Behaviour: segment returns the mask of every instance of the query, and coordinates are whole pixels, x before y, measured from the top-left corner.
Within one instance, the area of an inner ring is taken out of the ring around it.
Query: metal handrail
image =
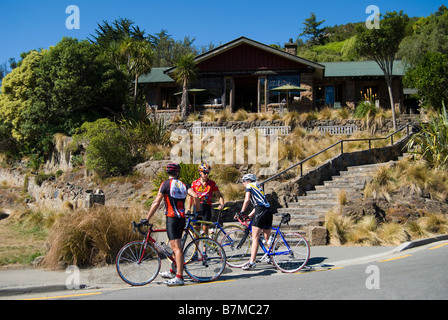
[[[272,180],[276,178],[290,170],[300,165],[300,177],[304,176],[303,175],[303,164],[313,158],[332,148],[333,148],[340,144],[341,151],[340,155],[344,153],[343,143],[346,142],[365,141],[369,141],[369,150],[371,149],[372,141],[377,140],[382,140],[391,139],[391,147],[394,143],[393,136],[401,131],[406,128],[407,130],[406,137],[410,137],[410,127],[412,127],[413,123],[408,123],[387,136],[382,138],[375,138],[353,139],[343,139],[320,151],[315,154],[308,157],[299,162],[280,172],[267,179],[259,184],[263,185],[267,182]]]

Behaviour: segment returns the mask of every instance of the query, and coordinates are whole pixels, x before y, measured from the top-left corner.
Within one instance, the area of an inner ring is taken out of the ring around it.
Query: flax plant
[[[441,114],[431,120],[426,124],[421,123],[421,131],[412,136],[407,144],[408,150],[420,158],[428,162],[430,166],[437,168],[446,168],[448,165],[448,116],[444,103]]]

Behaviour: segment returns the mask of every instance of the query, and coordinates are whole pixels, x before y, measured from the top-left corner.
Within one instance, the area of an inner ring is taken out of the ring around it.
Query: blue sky
[[[207,0],[172,0],[168,1],[140,0],[125,1],[119,0],[21,0],[13,1],[1,0],[0,7],[1,16],[0,23],[0,64],[13,57],[19,60],[20,53],[38,48],[46,49],[56,44],[65,36],[84,39],[93,34],[98,24],[105,20],[111,22],[120,17],[129,18],[148,33],[153,34],[165,28],[177,41],[187,36],[196,38],[195,44],[200,45],[225,43],[241,36],[247,37],[266,44],[278,43],[283,44],[291,38],[295,40],[300,33],[303,21],[314,11],[318,20],[325,20],[324,27],[353,22],[365,21],[369,15],[365,12],[368,5],[377,5],[381,13],[402,10],[410,16],[427,16],[435,12],[443,4],[442,0],[407,0],[403,1],[355,0],[342,1],[338,0],[303,1],[297,0],[256,0]],[[70,5],[76,5],[80,12],[80,29],[66,29],[66,21],[69,16],[65,9]]]

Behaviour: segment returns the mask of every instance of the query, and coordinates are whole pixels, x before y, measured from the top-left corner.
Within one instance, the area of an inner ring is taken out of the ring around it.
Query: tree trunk
[[[183,121],[185,121],[187,117],[187,109],[189,101],[188,100],[188,84],[186,80],[184,80],[183,87],[182,97],[181,102],[181,117]]]
[[[137,93],[138,81],[138,77],[139,77],[137,73],[135,77],[134,94],[134,109],[136,115],[137,113]]]
[[[386,82],[388,89],[390,101],[390,103],[392,111],[392,118],[394,131],[398,130],[397,129],[396,117],[395,110],[393,95],[392,86],[392,81],[389,76],[386,76]]]

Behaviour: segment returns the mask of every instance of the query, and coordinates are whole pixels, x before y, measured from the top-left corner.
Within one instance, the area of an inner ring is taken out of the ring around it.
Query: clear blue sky
[[[381,13],[402,10],[411,17],[427,16],[435,12],[443,4],[443,0],[391,0],[387,1],[379,0],[331,0],[310,1],[292,0],[207,0],[172,0],[168,1],[154,0],[68,0],[24,0],[10,1],[2,0],[0,6],[0,64],[13,57],[19,60],[20,53],[33,49],[42,48],[46,49],[56,44],[65,36],[84,39],[93,34],[98,24],[105,20],[111,22],[120,17],[129,18],[148,33],[153,34],[165,28],[177,41],[187,36],[196,38],[195,44],[200,45],[225,43],[239,37],[244,36],[266,44],[278,43],[283,44],[291,38],[295,40],[300,33],[303,21],[314,11],[318,20],[325,20],[324,27],[353,22],[365,21],[369,15],[365,12],[368,5],[377,5]],[[80,11],[80,30],[70,30],[66,28],[66,19],[70,16],[65,12],[68,5],[76,5]]]

